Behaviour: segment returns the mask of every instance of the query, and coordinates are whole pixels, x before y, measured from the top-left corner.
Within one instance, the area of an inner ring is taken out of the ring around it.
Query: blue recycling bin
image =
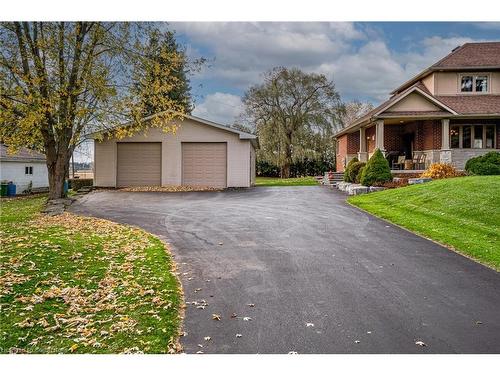
[[[16,186],[13,182],[9,182],[7,188],[7,196],[15,196],[16,194]]]

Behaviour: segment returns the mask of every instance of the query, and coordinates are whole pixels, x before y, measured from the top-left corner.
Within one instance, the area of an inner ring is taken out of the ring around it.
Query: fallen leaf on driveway
[[[306,327],[314,327],[314,324],[312,323],[306,323]]]
[[[231,316],[231,318],[236,318],[237,316],[237,314],[236,313],[232,313]]]
[[[211,339],[211,337],[209,336],[207,336],[205,337],[204,338],[205,341],[210,341]]]
[[[202,351],[197,351],[196,354],[204,354],[204,352]]]
[[[246,305],[249,307],[255,307],[255,304],[254,303],[250,303]]]
[[[422,347],[427,346],[423,341],[416,341],[415,344]]]
[[[253,319],[250,317],[243,317],[243,320],[246,321],[250,321]]]
[[[289,352],[287,353],[289,354],[299,354],[295,351],[291,351]]]
[[[354,341],[356,344],[360,343],[360,340],[356,340]]]
[[[481,321],[476,321],[477,326],[478,325],[483,324]]]
[[[201,348],[203,348],[203,345],[201,344],[196,345]]]
[[[217,314],[212,314],[212,319],[215,320],[219,321],[221,320],[221,316]]]
[[[242,334],[236,334],[236,338],[241,338],[242,336]]]
[[[219,242],[219,245],[223,245],[223,242]]]

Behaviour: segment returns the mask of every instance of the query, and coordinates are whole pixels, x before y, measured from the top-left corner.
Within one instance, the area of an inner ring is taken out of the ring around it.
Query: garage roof
[[[5,161],[9,161],[32,162],[45,162],[46,156],[36,151],[30,150],[26,148],[21,148],[14,154],[9,154],[8,150],[8,146],[0,142],[0,160]]]
[[[211,121],[196,116],[185,114],[180,115],[184,118],[190,119],[199,123],[210,126],[233,133],[238,134],[240,139],[246,140],[250,140],[252,144],[256,147],[258,146],[257,139],[256,135],[238,130],[222,124]],[[97,134],[108,132],[114,129],[112,128],[106,129],[86,135],[88,136],[86,137],[91,139],[96,138]],[[157,114],[151,115],[144,118],[143,121],[147,121],[162,113]]]

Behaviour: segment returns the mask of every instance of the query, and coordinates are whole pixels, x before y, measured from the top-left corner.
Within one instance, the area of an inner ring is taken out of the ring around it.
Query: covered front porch
[[[356,156],[360,161],[366,162],[377,148],[383,152],[387,159],[393,173],[415,173],[422,172],[433,163],[448,163],[460,170],[464,169],[466,161],[472,157],[482,155],[496,148],[498,143],[498,137],[496,125],[494,120],[451,120],[447,118],[431,118],[421,119],[408,117],[378,119],[360,127],[358,131],[347,134],[348,148],[351,152],[347,154],[346,163]]]

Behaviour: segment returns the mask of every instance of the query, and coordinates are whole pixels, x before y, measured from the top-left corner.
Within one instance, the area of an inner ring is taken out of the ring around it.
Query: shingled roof
[[[391,92],[391,94],[398,93],[414,83],[422,79],[434,71],[449,70],[464,70],[500,68],[500,42],[480,42],[476,43],[466,43],[456,48],[449,54],[437,62],[410,79]]]
[[[500,42],[484,42],[480,43],[466,43],[452,51],[451,53],[433,65],[431,66],[434,68],[462,68],[466,67],[470,68],[489,67],[495,67],[500,66]]]
[[[8,154],[8,146],[0,142],[0,160],[3,161],[26,161],[24,162],[36,161],[36,162],[40,161],[42,162],[46,160],[46,156],[36,151],[30,150],[22,147],[19,151],[14,154]]]

